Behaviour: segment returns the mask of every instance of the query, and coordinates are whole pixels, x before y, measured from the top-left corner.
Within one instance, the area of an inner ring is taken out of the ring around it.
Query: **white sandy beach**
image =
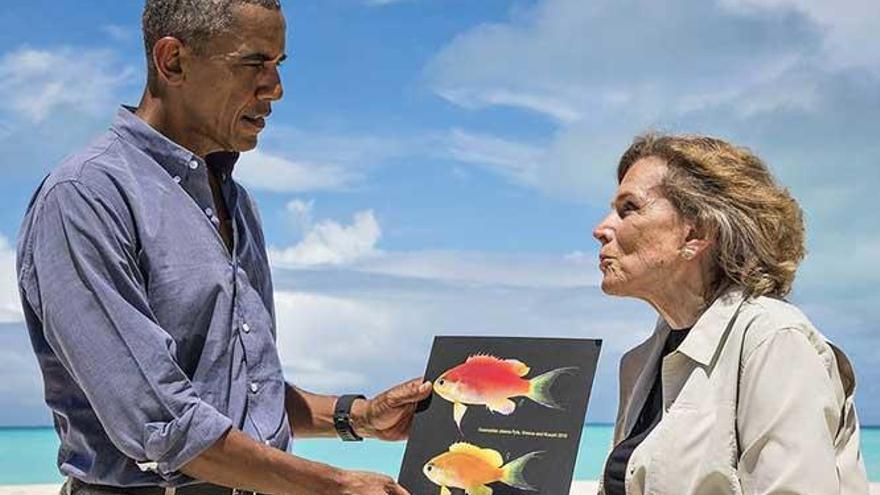
[[[60,486],[56,485],[20,485],[18,486],[0,486],[0,495],[57,495],[59,490]],[[571,495],[595,495],[597,491],[597,483],[592,481],[577,481],[573,483]],[[876,494],[880,495],[880,490]]]
[[[0,495],[58,495],[59,485],[21,485],[19,486],[0,486]],[[597,482],[593,481],[574,481],[570,495],[595,495],[597,491]],[[871,483],[870,495],[880,495],[880,483]]]

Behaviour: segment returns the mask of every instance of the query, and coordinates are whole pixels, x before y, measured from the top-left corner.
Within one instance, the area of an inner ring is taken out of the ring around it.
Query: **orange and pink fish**
[[[453,403],[453,416],[456,424],[461,430],[461,421],[469,405],[484,405],[491,411],[506,415],[512,414],[516,408],[516,403],[510,399],[522,396],[550,408],[562,409],[561,405],[550,395],[550,389],[558,377],[564,374],[573,374],[579,368],[569,367],[555,369],[530,379],[524,378],[531,370],[526,364],[516,359],[502,359],[488,355],[475,355],[469,357],[465,362],[441,374],[434,382],[434,391],[442,398]]]
[[[466,495],[491,495],[493,490],[487,485],[494,482],[500,482],[519,489],[537,491],[537,489],[529,484],[523,476],[524,468],[529,461],[540,456],[544,452],[531,452],[504,465],[502,455],[494,450],[480,447],[464,442],[459,442],[450,446],[448,451],[436,456],[423,466],[423,472],[433,483],[440,486],[440,495],[452,495],[449,487],[463,489]]]

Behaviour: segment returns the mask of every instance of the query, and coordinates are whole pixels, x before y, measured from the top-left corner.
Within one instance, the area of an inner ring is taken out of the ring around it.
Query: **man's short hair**
[[[252,4],[271,9],[281,10],[280,0],[146,0],[142,18],[143,34],[146,52],[148,72],[148,86],[154,90],[157,79],[156,67],[153,62],[152,51],[156,42],[163,37],[170,36],[178,39],[186,45],[197,51],[201,50],[211,38],[228,31],[233,25],[233,6],[243,4]]]

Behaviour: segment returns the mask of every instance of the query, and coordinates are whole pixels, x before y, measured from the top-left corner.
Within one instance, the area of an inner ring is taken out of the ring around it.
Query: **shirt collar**
[[[704,366],[708,366],[713,360],[727,333],[729,327],[736,313],[744,299],[744,293],[740,287],[731,287],[721,294],[700,317],[679,347],[678,351]],[[665,331],[669,330],[668,325],[661,319],[660,325]]]
[[[204,169],[206,165],[218,172],[222,177],[230,177],[239,156],[238,152],[226,151],[211,153],[204,159],[169,139],[148,124],[135,114],[135,108],[124,105],[119,108],[116,118],[111,126],[111,130],[149,156],[166,170],[172,177],[187,177],[195,170]]]

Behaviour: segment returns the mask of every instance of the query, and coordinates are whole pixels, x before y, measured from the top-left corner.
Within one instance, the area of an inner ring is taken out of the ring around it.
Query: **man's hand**
[[[368,472],[358,471],[342,471],[339,476],[339,491],[334,493],[340,495],[409,495],[409,493],[388,476]]]
[[[411,380],[391,388],[369,400],[357,400],[352,406],[352,416],[354,429],[358,435],[392,441],[407,439],[417,403],[431,395],[432,387],[430,382],[423,382],[421,378]]]

